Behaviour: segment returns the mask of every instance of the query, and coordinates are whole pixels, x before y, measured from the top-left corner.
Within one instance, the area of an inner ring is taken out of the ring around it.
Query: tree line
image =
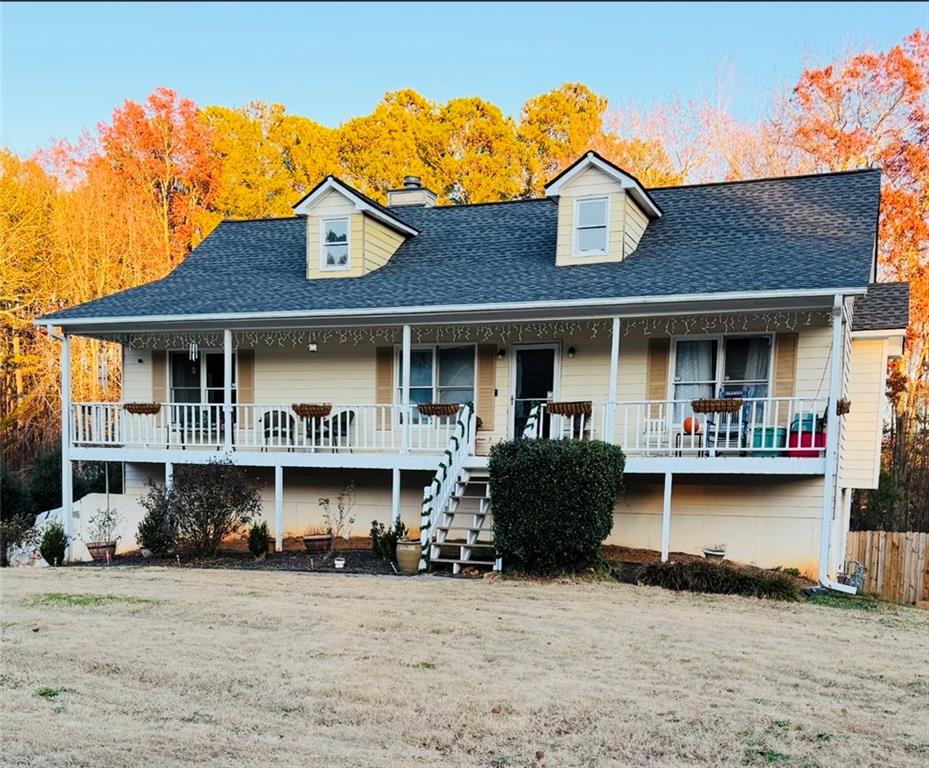
[[[527,100],[516,117],[477,96],[438,103],[410,89],[387,93],[371,112],[331,129],[305,116],[289,114],[284,106],[257,101],[243,107],[199,106],[168,88],[158,88],[141,103],[128,101],[114,110],[111,119],[74,141],[59,141],[25,158],[0,147],[0,427],[6,464],[21,468],[54,439],[59,431],[57,349],[30,324],[34,317],[167,275],[223,219],[291,215],[291,205],[328,174],[336,174],[381,202],[406,174],[419,175],[444,204],[466,204],[539,196],[546,181],[588,149],[593,148],[652,187],[710,180],[732,180],[880,166],[884,171],[880,223],[880,276],[887,280],[908,280],[911,285],[911,320],[904,359],[895,365],[893,450],[888,449],[887,471],[902,478],[913,454],[921,455],[920,481],[903,481],[902,504],[929,507],[926,477],[927,407],[929,395],[929,35],[919,29],[886,51],[850,53],[824,66],[805,70],[790,91],[772,94],[765,116],[751,123],[735,119],[727,105],[725,80],[714,100],[662,103],[646,108],[613,104],[581,83],[569,83]],[[96,400],[119,397],[119,349],[103,342],[79,339],[74,346],[74,398]]]

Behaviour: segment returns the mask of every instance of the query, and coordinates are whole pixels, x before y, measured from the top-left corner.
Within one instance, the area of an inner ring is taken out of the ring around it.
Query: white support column
[[[819,578],[821,582],[828,581],[829,555],[831,539],[831,529],[834,513],[838,455],[838,444],[840,431],[839,417],[836,412],[836,405],[839,395],[842,376],[842,365],[844,346],[844,312],[842,296],[835,295],[832,310],[832,341],[830,365],[829,394],[826,410],[826,440],[824,486],[820,538]]]
[[[165,463],[165,488],[169,490],[173,488],[174,482],[174,468],[173,463]]]
[[[275,467],[275,493],[274,497],[275,509],[275,551],[281,552],[283,547],[284,508],[283,485],[283,468],[280,464]]]
[[[72,417],[71,410],[71,342],[69,334],[64,333],[61,342],[60,368],[61,410],[61,492],[62,522],[68,542],[73,534],[73,506],[72,463],[70,458]],[[72,549],[69,543],[65,556],[65,561],[69,560],[72,553]]]
[[[392,495],[391,500],[392,522],[394,525],[400,520],[401,512],[400,508],[401,488],[401,475],[399,467],[392,470]]]
[[[619,317],[614,317],[612,324],[611,349],[608,401],[604,416],[605,420],[602,431],[604,441],[613,443],[615,422],[615,409],[618,381],[618,369],[620,345],[620,337],[621,322]]]
[[[672,473],[666,472],[664,478],[664,491],[663,504],[662,525],[661,562],[667,562],[669,558],[670,540],[671,509],[672,491]]]
[[[410,378],[411,356],[411,326],[407,324],[403,326],[402,339],[401,372],[401,407],[403,425],[402,434],[402,446],[403,452],[410,452],[410,433],[411,425],[410,402]]]
[[[229,453],[232,449],[233,444],[232,435],[233,423],[232,392],[233,363],[232,356],[232,333],[231,329],[225,329],[223,350],[224,354],[224,384],[223,403],[224,449]]]

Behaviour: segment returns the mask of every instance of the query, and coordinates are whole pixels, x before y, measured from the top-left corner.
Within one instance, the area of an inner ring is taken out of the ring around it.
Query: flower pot
[[[291,406],[293,411],[300,417],[305,419],[322,418],[328,417],[331,413],[332,408],[332,404],[318,404],[296,403]]]
[[[549,414],[567,416],[590,416],[592,411],[592,401],[561,401],[559,402],[550,402],[546,405],[546,409]]]
[[[332,534],[315,534],[302,537],[306,552],[314,553],[325,552],[330,550],[332,546],[333,538]]]
[[[456,403],[424,403],[417,406],[420,414],[424,416],[456,416],[461,406]]]
[[[111,562],[115,555],[116,547],[116,541],[109,542],[88,542],[86,545],[91,556],[94,561],[100,561]]]
[[[144,415],[155,415],[159,413],[161,409],[161,405],[158,403],[126,403],[123,407],[129,414]]]
[[[705,558],[709,560],[720,560],[725,558],[726,552],[725,550],[721,550],[705,548],[703,551]]]
[[[743,406],[743,400],[740,398],[699,398],[691,401],[691,406],[694,413],[709,414],[734,413],[738,412]]]
[[[346,562],[344,557],[337,557],[333,559],[335,568],[340,570],[344,568]]]
[[[422,553],[421,544],[418,540],[402,539],[397,542],[396,549],[396,555],[399,571],[406,575],[413,575],[419,572],[419,561]]]

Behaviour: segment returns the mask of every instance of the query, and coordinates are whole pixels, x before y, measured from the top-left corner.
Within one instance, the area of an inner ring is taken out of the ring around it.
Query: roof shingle
[[[893,330],[905,329],[909,321],[909,284],[900,282],[893,283],[876,283],[869,285],[866,295],[855,299],[852,315],[852,331]]]

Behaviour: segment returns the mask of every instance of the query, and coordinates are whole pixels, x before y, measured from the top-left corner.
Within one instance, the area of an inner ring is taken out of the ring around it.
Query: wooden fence
[[[846,560],[862,562],[866,570],[862,591],[878,594],[886,599],[912,603],[929,600],[929,533],[910,533],[875,531],[857,531],[848,533]]]

